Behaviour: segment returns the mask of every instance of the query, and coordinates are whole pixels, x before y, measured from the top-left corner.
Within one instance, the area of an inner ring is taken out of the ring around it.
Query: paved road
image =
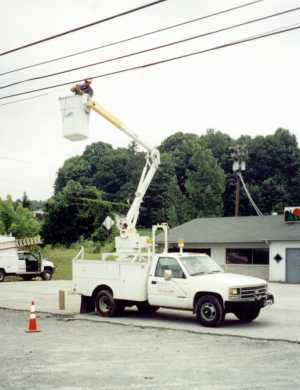
[[[220,337],[190,333],[183,330],[173,330],[145,329],[134,327],[82,321],[42,314],[37,318],[42,333],[29,334],[24,332],[28,315],[24,312],[0,310],[0,341],[1,345],[0,360],[0,390],[102,390],[201,390],[291,390],[300,388],[300,345],[296,343],[276,341],[250,340],[226,336]]]
[[[161,309],[151,317],[141,317],[133,310],[126,312],[124,316],[119,318],[106,319],[100,318],[93,314],[85,315],[78,315],[80,303],[78,295],[66,295],[67,302],[65,311],[58,311],[58,289],[65,289],[67,292],[71,290],[71,281],[58,281],[44,282],[34,281],[32,282],[22,282],[0,283],[0,307],[4,307],[14,309],[29,310],[30,303],[32,299],[37,299],[37,311],[59,314],[75,315],[75,319],[85,319],[98,322],[120,324],[129,326],[134,325],[138,327],[152,327],[168,329],[181,330],[199,333],[210,333],[224,335],[240,336],[254,338],[285,340],[300,342],[300,305],[299,301],[300,291],[300,285],[277,284],[273,283],[270,284],[270,290],[275,296],[275,303],[272,307],[264,309],[258,319],[250,324],[243,324],[236,320],[234,316],[228,316],[222,328],[210,329],[199,326],[191,313],[187,312]]]

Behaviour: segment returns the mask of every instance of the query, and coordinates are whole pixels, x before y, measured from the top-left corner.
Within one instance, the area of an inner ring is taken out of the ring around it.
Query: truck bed
[[[73,260],[73,288],[76,293],[90,297],[97,286],[108,285],[113,291],[113,295],[115,299],[119,299],[135,301],[143,301],[147,299],[147,283],[150,264],[148,263],[135,263],[122,261],[82,260]]]

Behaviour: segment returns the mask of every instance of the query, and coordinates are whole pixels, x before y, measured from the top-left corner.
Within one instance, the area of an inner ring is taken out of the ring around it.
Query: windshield
[[[194,256],[188,256],[180,257],[180,259],[185,268],[191,277],[192,276],[203,274],[207,274],[223,272],[222,268],[213,260],[208,256],[204,255],[198,256],[192,255]]]

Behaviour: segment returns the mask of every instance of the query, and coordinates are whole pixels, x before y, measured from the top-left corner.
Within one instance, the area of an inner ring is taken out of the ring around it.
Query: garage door
[[[286,256],[287,282],[292,283],[300,283],[300,248],[291,248],[287,250]]]

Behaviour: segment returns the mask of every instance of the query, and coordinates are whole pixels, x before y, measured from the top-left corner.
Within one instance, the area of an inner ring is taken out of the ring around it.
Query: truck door
[[[25,257],[23,252],[18,252],[18,263],[17,272],[18,274],[22,274],[26,273],[26,266]]]
[[[29,252],[25,252],[24,254],[26,265],[26,272],[32,273],[30,272],[38,272],[39,268],[39,262],[37,258],[31,253]]]
[[[175,257],[160,256],[157,262],[156,268],[153,275],[149,276],[148,285],[148,300],[151,305],[160,306],[182,308],[191,308],[192,306],[190,293],[185,273]],[[165,270],[172,270],[172,278],[169,280],[165,280],[164,276]]]

